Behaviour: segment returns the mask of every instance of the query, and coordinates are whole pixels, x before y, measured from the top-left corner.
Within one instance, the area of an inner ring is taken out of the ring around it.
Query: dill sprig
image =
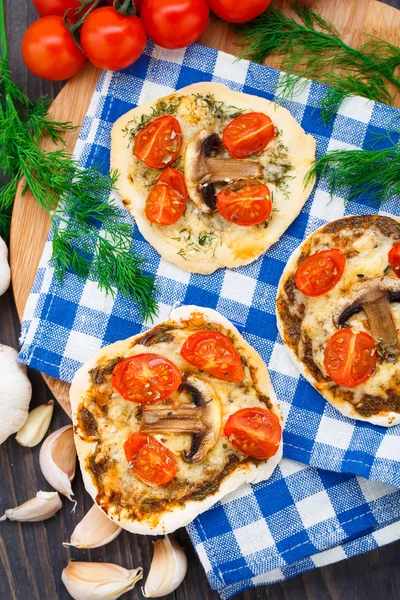
[[[125,221],[123,211],[109,198],[117,177],[116,173],[104,175],[96,168],[82,169],[72,155],[62,146],[48,152],[39,146],[44,136],[48,136],[55,144],[63,142],[63,134],[74,127],[69,123],[53,121],[48,115],[49,101],[43,97],[33,104],[12,81],[8,67],[4,20],[4,3],[0,0],[0,40],[2,55],[0,66],[0,233],[5,239],[9,232],[11,211],[18,183],[22,178],[25,183],[25,191],[29,189],[41,207],[50,213],[52,232],[52,254],[50,262],[60,282],[68,272],[73,272],[79,277],[96,281],[100,289],[114,296],[117,291],[139,303],[141,314],[146,318],[151,318],[157,313],[157,304],[154,298],[154,278],[142,272],[143,261],[134,251],[132,244],[133,225]]]
[[[336,28],[317,13],[300,3],[295,3],[293,8],[301,23],[275,9],[270,9],[252,21],[239,26],[238,30],[243,35],[239,45],[245,46],[241,56],[261,63],[272,54],[278,54],[281,58],[280,68],[287,72],[287,76],[282,78],[278,88],[278,94],[290,99],[297,95],[306,83],[299,76],[317,80],[335,88],[328,91],[320,103],[323,119],[329,120],[336,111],[344,97],[348,95],[357,95],[385,103],[391,103],[392,99],[388,84],[391,83],[400,89],[400,79],[395,73],[400,64],[400,48],[380,39],[370,36],[369,40],[358,48],[353,48],[342,41]]]
[[[354,199],[378,203],[387,201],[396,196],[400,196],[400,147],[392,132],[388,131],[384,134],[377,134],[368,149],[362,150],[333,150],[320,157],[308,172],[305,179],[305,186],[316,177],[324,178],[330,195],[341,195],[345,197],[347,202]],[[375,148],[378,144],[384,147]],[[398,136],[399,132],[393,132]]]

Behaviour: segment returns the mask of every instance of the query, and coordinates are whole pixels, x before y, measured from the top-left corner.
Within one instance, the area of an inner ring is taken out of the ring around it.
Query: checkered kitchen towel
[[[209,276],[191,275],[162,260],[150,245],[137,233],[134,243],[137,251],[148,260],[148,270],[156,275],[161,320],[166,317],[173,303],[197,304],[215,308],[237,324],[250,344],[254,346],[266,362],[285,417],[284,452],[286,457],[317,467],[323,471],[284,460],[270,483],[246,488],[196,521],[190,530],[212,583],[226,596],[245,586],[262,581],[265,573],[272,579],[287,577],[324,561],[363,551],[390,538],[380,532],[398,519],[399,494],[386,484],[400,487],[400,426],[387,430],[344,418],[300,376],[287,357],[276,327],[275,312],[276,287],[285,264],[291,253],[308,234],[326,222],[348,214],[377,213],[378,207],[352,201],[344,208],[343,198],[330,199],[324,181],[320,181],[298,218],[265,256],[248,266],[233,270],[223,269]],[[26,308],[22,326],[20,359],[26,364],[65,381],[71,381],[76,370],[100,347],[147,329],[134,304],[118,295],[114,298],[104,296],[92,281],[81,281],[70,273],[60,286],[47,262],[52,250],[49,238]],[[197,45],[176,51],[165,51],[149,44],[141,58],[130,68],[120,72],[102,74],[83,124],[75,152],[82,166],[99,165],[106,171],[109,165],[110,131],[115,120],[134,106],[198,81],[218,81],[238,90],[273,99],[281,75],[279,71],[245,61],[235,62],[233,56]],[[317,103],[327,88],[311,82],[293,102],[283,102],[307,132],[316,137],[319,155],[333,148],[366,148],[376,133],[383,133],[400,111],[358,98],[346,99],[332,125],[322,125]],[[342,543],[335,555],[309,556]],[[394,199],[383,208],[394,215],[398,210]],[[357,479],[357,475],[380,483]]]

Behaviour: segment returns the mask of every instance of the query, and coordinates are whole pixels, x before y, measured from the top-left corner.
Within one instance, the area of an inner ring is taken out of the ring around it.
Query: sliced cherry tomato
[[[93,64],[102,69],[117,70],[125,68],[134,63],[143,52],[147,41],[146,31],[141,21],[136,15],[128,16],[121,15],[112,6],[106,6],[97,9],[90,13],[85,20],[80,33],[80,43],[86,55]]]
[[[208,0],[210,8],[217,16],[226,21],[236,23],[246,22],[247,21],[253,19],[265,11],[267,7],[271,4],[272,0],[245,0],[241,1],[235,0]]]
[[[253,112],[241,115],[232,120],[223,130],[222,137],[224,143],[231,156],[235,158],[243,158],[261,153],[274,136],[274,126],[270,118],[263,113]]]
[[[76,44],[65,26],[61,16],[50,15],[40,18],[31,24],[25,32],[22,42],[22,57],[28,69],[36,75],[44,79],[56,81],[70,78],[80,70],[86,61],[86,57]]]
[[[183,48],[194,42],[204,31],[208,22],[209,14],[209,8],[206,0],[144,0],[141,9],[141,17],[149,36],[155,43],[164,48],[173,49]]]
[[[200,330],[187,338],[180,352],[183,358],[191,365],[212,375],[218,379],[235,382],[239,382],[243,380],[244,375],[241,360],[229,337],[221,333],[208,330]]]
[[[174,477],[178,470],[178,463],[173,453],[150,435],[139,433],[134,433],[124,444],[125,455],[131,469],[137,477],[147,484],[160,486],[168,484]]]
[[[121,396],[127,400],[143,404],[151,404],[159,402],[171,395],[179,386],[181,382],[181,374],[179,370],[173,363],[163,356],[153,353],[143,353],[123,359],[115,367],[112,374],[112,385]]]
[[[256,407],[248,407],[240,410],[230,416],[227,421],[224,427],[224,435],[229,439],[233,446],[243,453],[249,456],[260,459],[265,459],[275,455],[278,449],[281,438],[281,425],[277,416],[269,410]]]
[[[240,226],[248,226],[263,223],[268,219],[272,209],[272,203],[270,197],[270,189],[264,184],[255,180],[244,180],[225,186],[217,195],[217,210],[223,218]]]
[[[146,217],[150,222],[165,226],[176,223],[184,213],[187,203],[188,193],[184,177],[179,171],[169,167],[162,172],[156,183],[152,188],[147,199],[145,210]]]
[[[400,278],[400,242],[394,245],[391,249],[388,254],[388,257],[389,263],[394,273]]]
[[[354,332],[350,329],[342,329],[335,333],[327,342],[324,353],[324,364],[327,371],[332,380],[338,384],[349,388],[353,388],[368,380],[375,370],[377,355],[374,339],[368,334],[364,332]]]
[[[153,120],[136,135],[133,154],[148,166],[152,168],[160,169],[164,168],[174,162],[179,155],[182,143],[182,131],[179,123],[175,117],[169,116],[162,116]]]
[[[301,292],[307,296],[315,297],[326,293],[335,287],[342,277],[346,263],[346,258],[343,252],[336,248],[331,250],[326,250],[318,252],[307,257],[299,266],[295,275],[295,285]]]

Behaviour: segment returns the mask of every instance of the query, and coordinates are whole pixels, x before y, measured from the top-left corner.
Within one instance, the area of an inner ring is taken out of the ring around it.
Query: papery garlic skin
[[[115,600],[128,591],[133,589],[137,581],[141,579],[144,571],[140,568],[129,570],[112,563],[97,563],[70,561],[68,565],[62,572],[62,580],[67,590],[74,600]]]
[[[78,548],[96,548],[107,544],[114,540],[121,532],[122,528],[108,518],[102,509],[95,503],[75,528],[73,532],[69,543],[65,542],[63,544],[65,547],[70,546],[74,546]]]
[[[52,418],[54,407],[54,400],[50,400],[50,401],[35,408],[29,413],[27,421],[18,432],[15,439],[21,445],[25,447],[33,447],[40,443],[46,434]]]
[[[73,437],[73,430],[72,425],[68,425],[59,429],[48,436],[43,443],[40,450],[39,459],[40,468],[47,482],[56,490],[72,501],[71,497],[73,494],[71,483],[75,475],[76,463],[76,450]]]
[[[29,522],[36,522],[45,520],[55,515],[62,507],[62,503],[58,493],[56,492],[47,492],[39,491],[34,498],[31,499],[19,506],[6,510],[4,515],[0,518],[0,522],[8,519],[12,521]]]
[[[4,442],[10,435],[18,431],[24,424],[28,417],[28,410],[32,392],[31,384],[26,374],[26,367],[17,361],[18,353],[14,348],[0,344],[0,444]]]
[[[0,296],[5,293],[8,288],[10,284],[11,276],[10,268],[8,262],[8,250],[7,246],[2,238],[0,236]]]
[[[142,590],[143,596],[149,598],[158,598],[169,594],[179,587],[185,577],[187,570],[187,559],[184,551],[173,536],[169,535],[155,542],[153,557],[149,573],[144,587]]]

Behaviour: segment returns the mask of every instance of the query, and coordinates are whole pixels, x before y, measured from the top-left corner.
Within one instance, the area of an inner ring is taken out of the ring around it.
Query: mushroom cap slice
[[[184,166],[184,172],[187,189],[190,198],[199,209],[206,213],[210,213],[216,211],[215,196],[214,203],[209,190],[205,191],[209,186],[213,195],[213,186],[210,186],[207,179],[203,180],[206,169],[204,162],[205,155],[203,146],[208,137],[213,136],[213,132],[207,130],[203,130],[193,137],[188,144],[185,155]],[[207,205],[204,194],[207,193],[208,203]]]

